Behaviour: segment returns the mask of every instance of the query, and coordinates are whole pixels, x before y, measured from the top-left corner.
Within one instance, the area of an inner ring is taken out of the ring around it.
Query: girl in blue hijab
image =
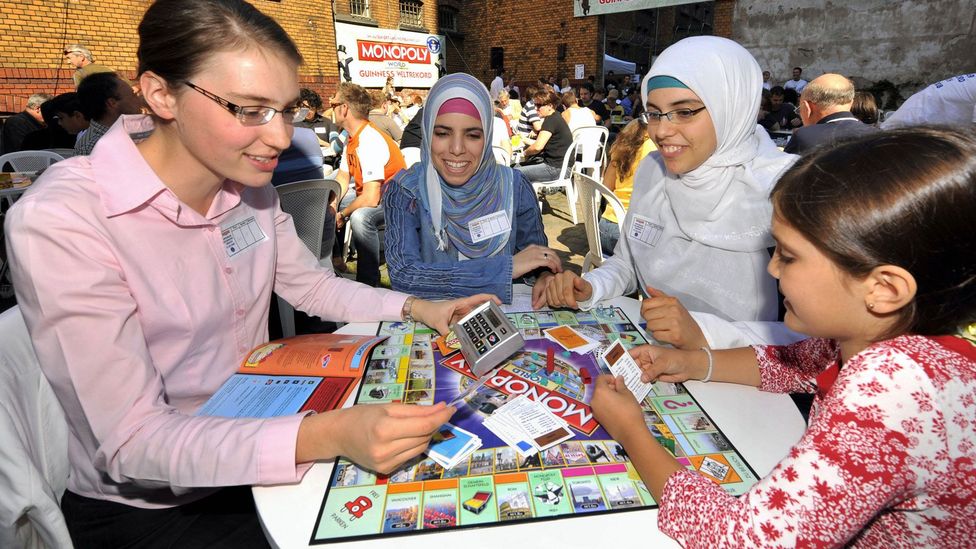
[[[548,247],[540,212],[531,186],[520,173],[496,162],[490,146],[494,110],[486,88],[471,75],[459,73],[443,77],[432,87],[423,112],[421,161],[398,174],[386,187],[382,201],[386,218],[386,256],[392,288],[422,297],[468,296],[479,293],[492,293],[510,304],[512,296],[512,281],[536,271],[560,272],[560,262],[555,252]]]

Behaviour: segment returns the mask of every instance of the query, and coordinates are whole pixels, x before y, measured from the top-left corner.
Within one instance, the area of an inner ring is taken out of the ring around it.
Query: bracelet
[[[403,321],[410,322],[415,320],[412,315],[412,309],[413,303],[416,297],[411,295],[412,296],[408,296],[403,305],[401,312],[401,316]]]
[[[710,381],[713,373],[713,365],[714,367],[713,356],[711,350],[707,346],[703,346],[699,349],[706,353],[708,360],[708,367],[706,376],[699,381],[706,383]]]

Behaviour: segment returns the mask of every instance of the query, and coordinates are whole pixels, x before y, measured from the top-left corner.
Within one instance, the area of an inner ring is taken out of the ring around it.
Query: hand
[[[491,300],[500,305],[500,299],[490,294],[478,294],[473,296],[445,301],[430,301],[417,298],[412,305],[412,316],[417,320],[438,331],[441,335],[445,335],[449,330],[450,325],[476,307],[487,301]]]
[[[698,349],[708,344],[700,327],[687,310],[678,299],[648,285],[647,292],[651,297],[643,300],[641,306],[641,316],[647,321],[647,329],[657,341],[670,344],[679,349]]]
[[[635,428],[647,431],[640,406],[633,394],[626,386],[622,377],[615,378],[610,375],[600,375],[595,382],[595,391],[590,403],[595,418],[605,428],[612,438],[618,441],[626,447],[628,443],[628,433]]]
[[[342,211],[337,211],[336,218],[336,226],[337,230],[342,228],[345,224],[346,222],[344,217],[341,212]]]
[[[642,371],[641,380],[645,382],[663,381],[668,382],[682,382],[691,379],[703,379],[707,370],[707,355],[702,351],[697,351],[673,349],[652,345],[641,345],[630,350],[630,354],[635,360]]]
[[[389,473],[399,465],[420,454],[426,449],[434,432],[450,419],[456,409],[443,403],[432,406],[426,406],[399,404],[360,405],[340,410],[331,420],[342,421],[345,428],[336,430],[341,434],[336,446],[338,453],[359,465],[380,473]]]
[[[581,278],[576,273],[569,271],[565,271],[554,276],[552,281],[548,284],[545,295],[548,306],[553,307],[563,307],[578,308],[578,301],[587,301],[592,295],[592,286],[588,282]]]
[[[548,247],[533,244],[514,255],[512,261],[512,279],[520,277],[529,272],[541,267],[545,267],[551,271],[557,273],[562,272],[561,264],[556,252]]]
[[[548,271],[543,271],[536,280],[532,290],[532,308],[535,310],[545,307],[547,302],[546,297],[546,291],[549,285],[554,280],[554,274]]]

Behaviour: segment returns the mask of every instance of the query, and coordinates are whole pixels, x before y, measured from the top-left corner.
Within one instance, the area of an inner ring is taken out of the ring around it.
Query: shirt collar
[[[199,216],[183,204],[175,194],[162,182],[137,149],[135,139],[150,135],[155,127],[153,120],[149,115],[122,115],[99,141],[100,146],[90,157],[95,183],[98,187],[101,200],[109,217],[124,214],[149,203],[168,218],[180,224],[200,224]],[[216,196],[207,217],[212,219],[230,210],[240,202],[240,185],[227,180]]]
[[[829,115],[825,116],[818,121],[817,124],[825,124],[835,120],[845,118],[856,119],[851,112],[847,111],[839,111],[841,112],[836,112]]]

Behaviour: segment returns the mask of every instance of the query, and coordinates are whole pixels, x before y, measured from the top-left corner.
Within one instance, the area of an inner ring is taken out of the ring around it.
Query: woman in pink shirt
[[[453,316],[490,296],[435,303],[346,281],[322,267],[297,237],[291,217],[282,212],[270,180],[280,154],[290,143],[293,122],[305,117],[299,105],[298,67],[302,56],[279,24],[241,0],[159,0],[149,7],[139,28],[139,84],[152,115],[122,116],[90,154],[52,166],[10,213],[6,225],[17,293],[40,363],[63,405],[70,426],[69,455],[71,471],[62,505],[75,546],[245,546],[266,544],[247,493],[222,487],[297,482],[312,461],[341,455],[375,471],[387,471],[423,451],[433,431],[452,416],[453,409],[442,404],[429,407],[401,405],[361,406],[320,414],[258,419],[198,417],[193,414],[232,374],[250,349],[267,340],[268,314],[272,291],[309,314],[345,321],[397,320],[411,317],[444,332]]]

